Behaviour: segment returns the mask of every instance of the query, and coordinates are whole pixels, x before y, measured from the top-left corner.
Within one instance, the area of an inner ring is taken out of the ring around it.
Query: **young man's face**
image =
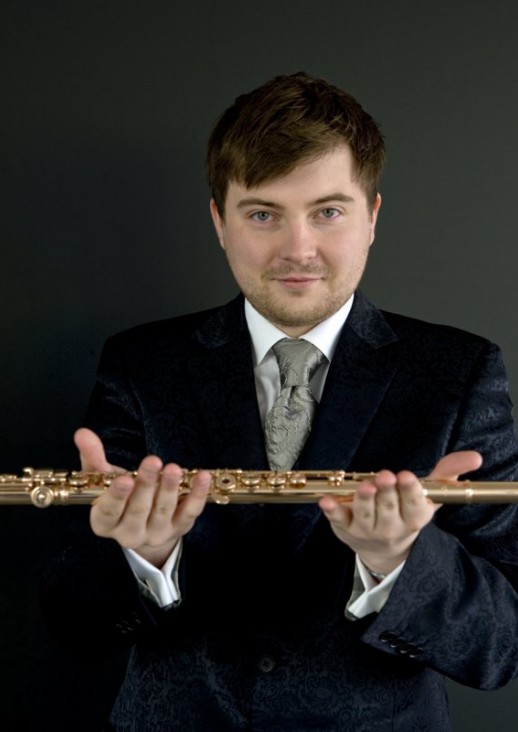
[[[211,212],[221,246],[225,251],[232,272],[243,293],[260,313],[288,335],[295,337],[300,336],[337,311],[356,289],[364,270],[370,246],[374,238],[375,225],[381,201],[378,195],[371,212],[364,191],[354,179],[353,159],[349,149],[345,145],[316,160],[298,166],[288,175],[252,188],[247,188],[235,182],[230,183],[225,203],[225,219],[219,216],[215,203],[211,200]]]

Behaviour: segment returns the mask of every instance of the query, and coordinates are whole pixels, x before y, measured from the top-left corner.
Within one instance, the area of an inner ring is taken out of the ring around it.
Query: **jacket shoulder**
[[[188,338],[194,333],[212,316],[217,312],[217,308],[206,310],[139,324],[123,331],[111,335],[107,340],[113,344],[121,347],[134,344],[141,346],[145,344],[171,339]]]
[[[471,348],[475,350],[483,350],[496,346],[491,341],[484,337],[457,327],[430,322],[387,311],[381,311],[384,318],[401,342],[410,342],[414,347],[418,346],[422,347],[433,346],[441,349],[448,348]]]
[[[183,315],[141,324],[113,335],[108,338],[105,345],[105,349],[125,352],[137,350],[143,352],[150,350],[176,352],[183,350],[191,351],[208,344],[214,340],[216,344],[236,334],[241,329],[244,322],[244,313],[242,298],[238,297],[225,305]]]

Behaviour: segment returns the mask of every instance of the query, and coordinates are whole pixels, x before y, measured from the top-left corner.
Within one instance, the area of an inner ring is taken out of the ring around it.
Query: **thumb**
[[[107,462],[103,445],[99,437],[92,431],[86,428],[79,428],[74,435],[74,442],[80,453],[81,466],[83,470],[91,472],[110,472],[122,470],[112,465]]]
[[[447,455],[440,459],[428,477],[434,479],[441,479],[456,480],[459,476],[477,469],[482,465],[482,457],[477,451],[459,451]]]

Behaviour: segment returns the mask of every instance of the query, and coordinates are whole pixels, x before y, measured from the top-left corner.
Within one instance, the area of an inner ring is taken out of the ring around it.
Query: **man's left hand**
[[[384,469],[371,479],[361,482],[351,503],[342,503],[331,495],[324,496],[319,503],[337,537],[354,551],[370,570],[383,574],[389,574],[407,558],[420,531],[429,522],[440,505],[434,504],[426,498],[420,480],[411,472],[405,470],[396,474]],[[483,463],[480,454],[472,450],[448,454],[439,461],[429,476],[434,479],[456,480],[458,476],[477,469]]]

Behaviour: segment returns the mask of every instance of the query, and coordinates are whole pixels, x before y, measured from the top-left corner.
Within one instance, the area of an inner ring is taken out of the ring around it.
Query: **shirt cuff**
[[[373,612],[380,612],[386,603],[389,597],[393,587],[405,564],[404,561],[380,582],[378,582],[373,578],[360,558],[356,554],[356,559],[354,585],[359,591],[353,592],[346,607],[345,613],[348,618],[352,620],[362,618]]]
[[[179,540],[170,555],[160,570],[131,549],[123,548],[123,551],[130,566],[145,594],[150,595],[161,608],[180,603],[181,597],[178,581],[178,573],[183,542]]]

